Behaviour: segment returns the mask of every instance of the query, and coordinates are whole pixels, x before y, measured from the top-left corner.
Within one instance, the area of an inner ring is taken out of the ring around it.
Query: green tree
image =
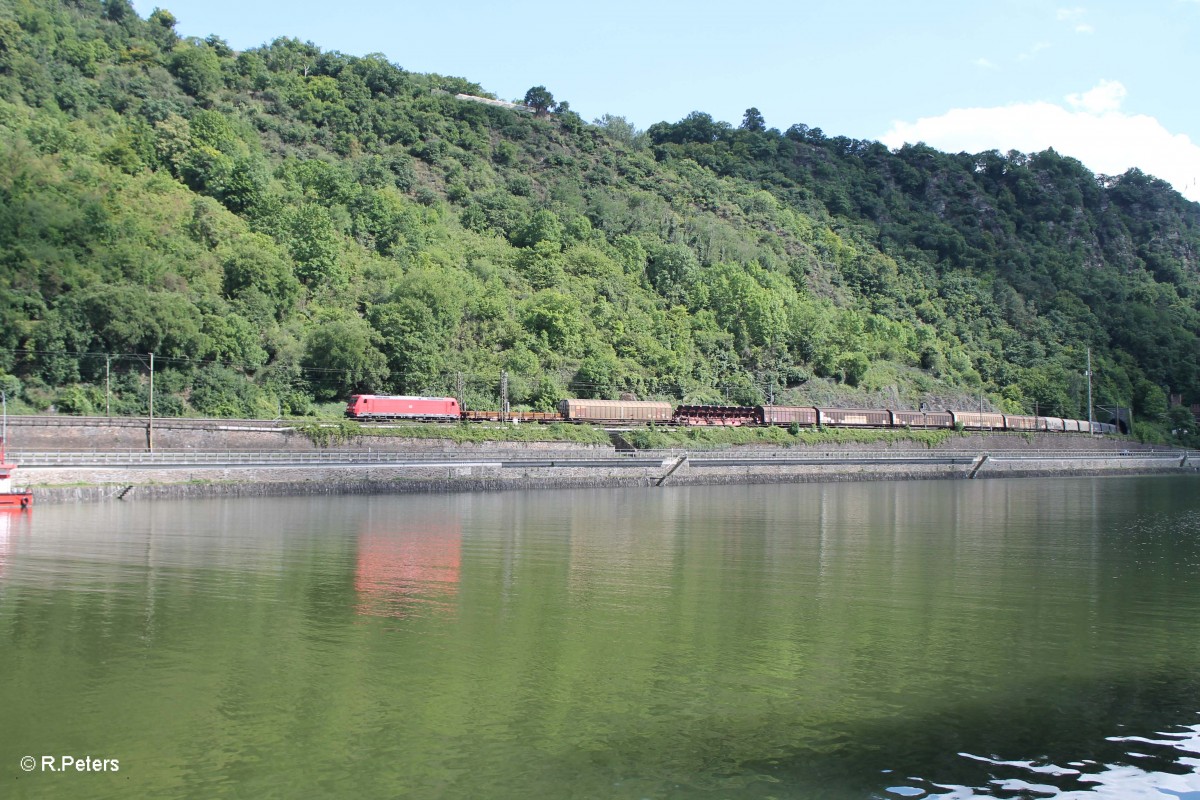
[[[579,397],[603,399],[616,399],[621,373],[621,364],[610,346],[596,346],[583,358],[572,382],[572,388]]]
[[[154,123],[154,151],[160,162],[164,165],[176,176],[181,176],[191,145],[191,126],[188,120],[177,114],[171,113],[166,117]]]
[[[741,129],[753,132],[764,132],[766,128],[765,122],[763,116],[756,107],[751,107],[745,111],[741,125]]]
[[[220,59],[214,50],[206,44],[190,41],[175,46],[169,65],[172,73],[176,76],[185,92],[202,101],[210,100],[223,83]]]
[[[218,417],[242,417],[253,416],[263,410],[262,390],[242,375],[232,369],[218,365],[207,365],[198,371],[192,383],[188,398],[190,405],[203,415]]]
[[[170,50],[176,43],[179,37],[175,31],[176,19],[172,12],[159,8],[155,8],[148,19],[147,31],[151,39],[155,42],[165,51]],[[110,9],[114,7],[110,4]]]
[[[556,214],[550,210],[540,209],[533,214],[528,221],[515,232],[512,238],[514,244],[521,247],[532,247],[542,242],[552,242],[558,248],[564,237],[564,227]]]
[[[398,191],[390,187],[377,190],[364,192],[351,206],[354,216],[353,231],[360,242],[372,245],[377,252],[384,255],[414,254],[427,240],[422,208],[405,199]]]
[[[633,124],[624,117],[605,114],[600,118],[593,120],[593,124],[600,128],[611,138],[628,146],[633,146],[637,143],[640,133]]]
[[[564,261],[558,241],[544,240],[529,248],[522,250],[518,255],[516,261],[517,269],[535,289],[545,289],[561,285],[564,280]]]
[[[261,329],[239,314],[226,311],[219,307],[202,318],[201,329],[205,349],[198,355],[224,362],[231,362],[248,369],[253,369],[261,366],[267,361],[268,355],[262,346],[262,335]]]
[[[435,313],[428,305],[413,297],[405,297],[392,302],[373,306],[368,313],[370,324],[379,334],[380,347],[386,358],[394,390],[405,393],[423,393],[441,382],[448,368],[444,354],[446,338]]]
[[[153,353],[169,357],[190,357],[203,349],[204,342],[201,333],[201,315],[195,304],[182,294],[166,291],[153,291],[138,285],[109,285],[99,284],[64,295],[57,308],[67,318],[85,324],[92,333],[91,347],[110,353]]]
[[[1196,432],[1197,428],[1196,419],[1188,407],[1180,405],[1169,409],[1167,416],[1167,424],[1173,435],[1181,439],[1187,438]]]
[[[232,211],[237,212],[248,211],[262,199],[267,181],[265,170],[257,159],[247,155],[230,156],[209,146],[201,146],[190,150],[184,157],[180,165],[180,173],[185,182],[196,191],[215,198]]]
[[[535,116],[544,117],[548,112],[554,108],[555,104],[553,96],[544,86],[536,86],[529,89],[524,97],[524,104],[534,110]]]
[[[269,238],[261,234],[247,234],[219,248],[217,254],[221,262],[223,275],[222,287],[225,295],[231,299],[240,299],[257,306],[260,297],[270,311],[272,316],[283,318],[299,294],[300,286],[289,264]]]
[[[522,304],[522,321],[526,329],[538,336],[548,350],[567,356],[578,355],[583,343],[584,319],[579,303],[574,297],[559,290],[548,288],[539,292]]]
[[[840,374],[841,380],[845,383],[852,386],[858,386],[870,366],[870,362],[866,355],[860,352],[852,352],[841,355],[837,360],[836,368]]]
[[[306,339],[302,364],[318,399],[325,400],[341,399],[358,392],[378,392],[384,388],[388,374],[386,359],[378,348],[379,337],[364,320],[357,318],[344,318],[324,322],[311,331]]]
[[[646,273],[653,288],[670,304],[677,304],[695,308],[704,305],[707,301],[707,292],[700,279],[700,264],[692,250],[682,245],[671,244],[660,246],[653,250],[647,262]]]
[[[285,214],[284,241],[296,265],[296,274],[305,285],[325,285],[334,287],[344,285],[348,277],[340,259],[342,240],[335,229],[331,215],[327,209],[314,203],[304,203],[298,206],[288,208]]]
[[[1166,417],[1168,410],[1168,400],[1166,392],[1159,386],[1148,379],[1142,378],[1137,381],[1134,387],[1134,410],[1137,418],[1157,421],[1161,421]]]

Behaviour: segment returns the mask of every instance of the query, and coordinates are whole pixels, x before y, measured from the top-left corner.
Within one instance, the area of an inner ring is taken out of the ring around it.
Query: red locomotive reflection
[[[451,612],[458,592],[461,556],[461,528],[443,523],[423,525],[412,522],[391,523],[372,521],[359,534],[355,586],[359,596],[357,613],[372,616],[408,617]]]

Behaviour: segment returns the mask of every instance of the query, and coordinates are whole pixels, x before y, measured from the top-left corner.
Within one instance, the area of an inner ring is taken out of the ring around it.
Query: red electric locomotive
[[[352,395],[349,400],[345,414],[349,418],[361,420],[387,420],[402,419],[425,420],[457,420],[461,418],[461,413],[457,399],[449,397],[394,396],[363,395]]]

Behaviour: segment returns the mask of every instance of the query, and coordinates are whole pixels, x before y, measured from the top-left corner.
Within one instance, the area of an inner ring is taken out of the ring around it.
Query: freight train
[[[466,420],[471,421],[572,422],[608,425],[756,426],[886,428],[959,428],[967,430],[1034,432],[1072,432],[1114,434],[1119,432],[1115,424],[1063,418],[968,411],[916,411],[881,409],[843,409],[823,407],[680,405],[657,401],[628,401],[569,399],[561,401],[557,412],[509,412],[461,410],[455,398],[439,397],[355,395],[350,398],[345,414],[350,419],[383,421],[406,420],[449,421]]]

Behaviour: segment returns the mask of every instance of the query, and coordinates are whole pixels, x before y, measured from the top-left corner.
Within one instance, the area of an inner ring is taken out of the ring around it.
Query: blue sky
[[[213,32],[241,50],[287,35],[357,56],[378,51],[407,70],[467,77],[503,99],[519,99],[530,86],[543,85],[589,121],[606,113],[625,117],[641,130],[660,120],[677,121],[696,109],[737,125],[746,107],[756,106],[773,128],[803,123],[832,134],[881,141],[893,147],[915,140],[949,151],[1055,149],[1078,158],[1096,173],[1117,174],[1134,165],[1167,180],[1191,199],[1200,201],[1200,109],[1193,80],[1200,75],[1200,0],[1145,0],[1141,2],[1061,3],[1014,0],[819,3],[766,0],[744,6],[712,0],[580,3],[521,0],[517,2],[382,2],[378,0],[234,2],[230,0],[136,0],[135,8],[145,17],[159,4],[177,16],[180,35],[203,37]]]

